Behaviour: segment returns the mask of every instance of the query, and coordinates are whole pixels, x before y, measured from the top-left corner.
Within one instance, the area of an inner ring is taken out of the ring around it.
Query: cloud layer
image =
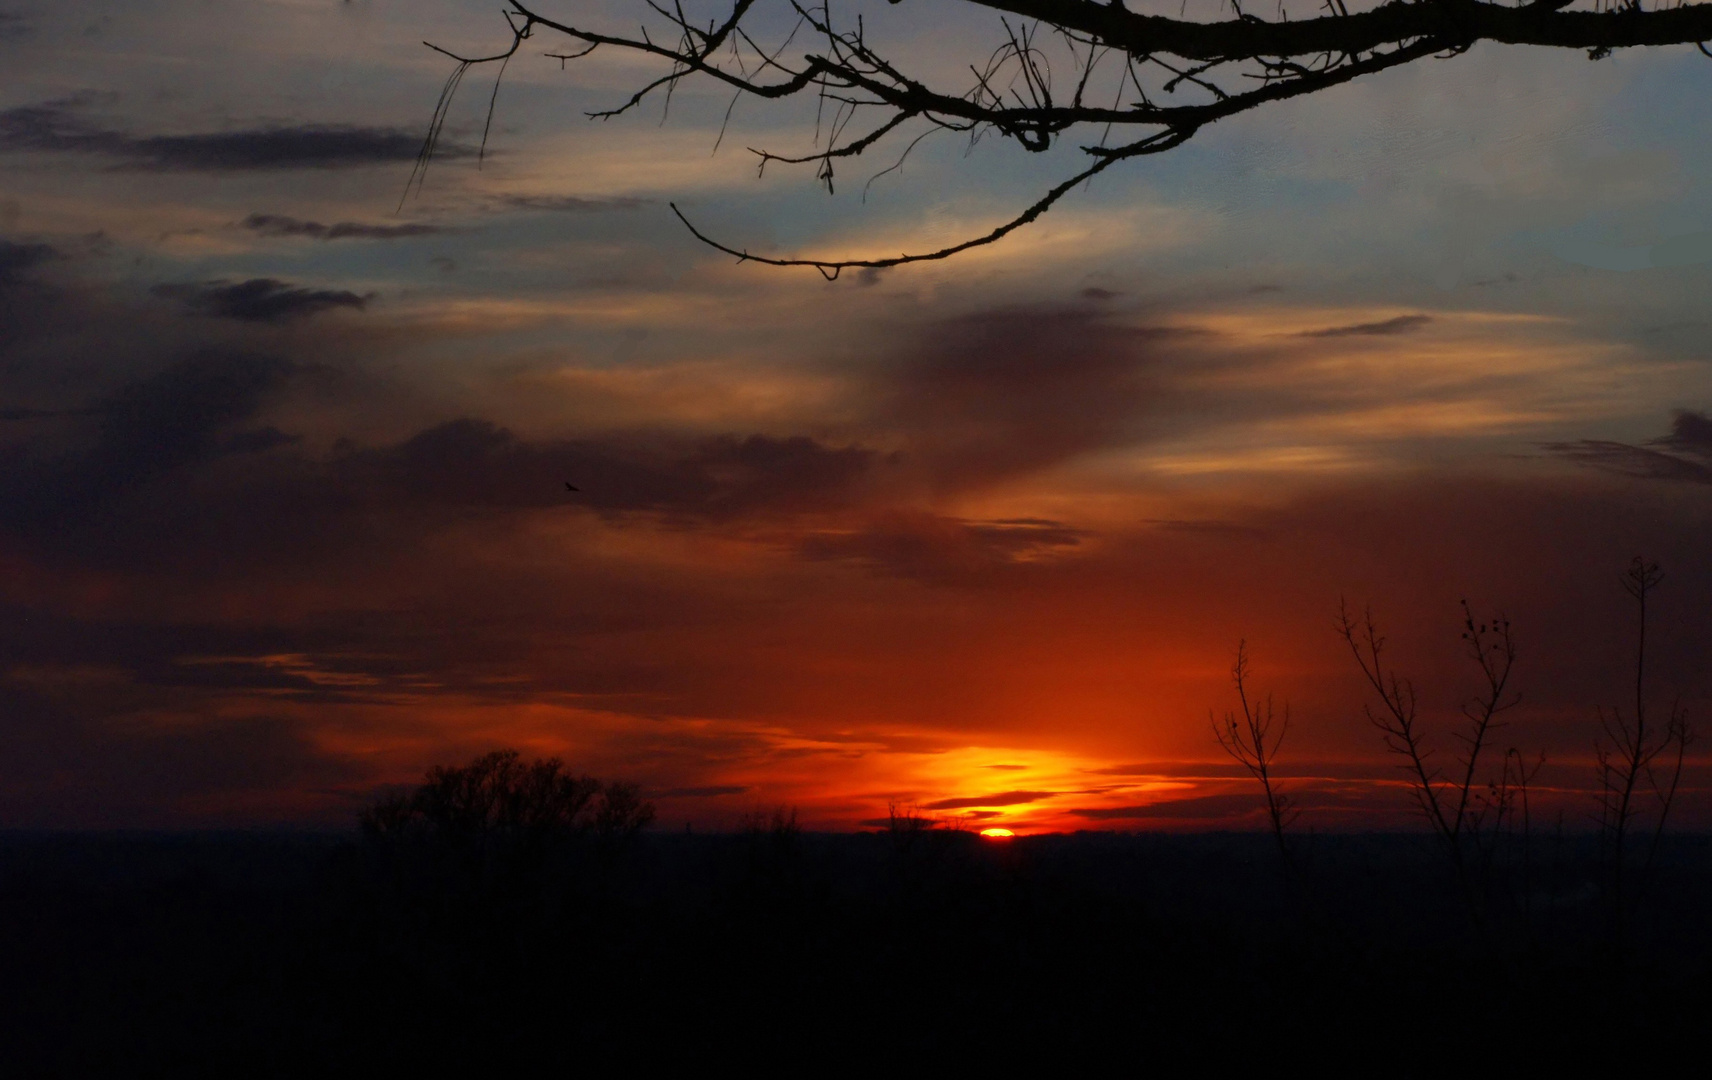
[[[669,114],[588,125],[582,110],[621,99],[636,73],[524,58],[508,66],[490,133],[504,156],[468,162],[494,98],[465,94],[448,115],[445,166],[397,209],[448,68],[419,41],[488,42],[496,24],[466,5],[200,5],[164,0],[96,20],[0,19],[10,93],[0,119],[0,825],[349,824],[355,806],[428,767],[508,744],[643,783],[668,823],[731,824],[760,808],[794,804],[815,828],[883,821],[888,806],[1027,829],[1253,827],[1258,800],[1206,727],[1231,701],[1229,658],[1246,639],[1257,689],[1290,702],[1294,721],[1280,778],[1317,828],[1407,826],[1409,802],[1362,712],[1362,681],[1328,625],[1340,599],[1373,608],[1443,760],[1474,673],[1458,649],[1459,600],[1511,616],[1523,648],[1509,745],[1548,752],[1541,803],[1581,821],[1599,708],[1632,696],[1634,613],[1615,576],[1639,553],[1666,566],[1648,634],[1648,692],[1704,711],[1712,591],[1702,538],[1712,533],[1712,380],[1702,352],[1707,268],[1692,261],[1612,272],[1560,260],[1563,239],[1655,254],[1703,232],[1695,180],[1705,170],[1704,59],[1655,49],[1616,65],[1487,49],[1216,126],[1180,152],[1104,176],[1014,241],[957,262],[838,280],[766,272],[699,248],[664,207],[781,251],[896,250],[959,236],[1026,200],[1077,151],[1074,139],[1043,156],[925,142],[904,169],[829,205],[811,174],[757,176],[730,139],[710,158],[731,100],[684,83]],[[814,116],[740,110],[774,147],[813,146]],[[1693,759],[1683,820],[1712,821],[1704,760]],[[942,31],[906,40],[938,63]]]
[[[1696,484],[1606,482],[1612,467],[1652,482],[1691,479],[1708,446],[1705,414],[1679,411],[1668,434],[1646,444],[1562,443],[1527,467],[1501,461],[1429,479],[1383,469],[1281,480],[1267,501],[1235,502],[1217,486],[1176,492],[1100,462],[1150,460],[1184,438],[1185,415],[1224,432],[1256,422],[1241,393],[1221,416],[1200,386],[1208,371],[1268,383],[1280,360],[1231,333],[1064,307],[1005,307],[917,324],[885,355],[841,373],[838,432],[671,427],[526,431],[478,413],[417,420],[389,434],[362,423],[398,386],[372,374],[361,329],[389,317],[350,301],[345,322],[288,317],[308,287],[176,286],[136,295],[122,320],[106,296],[64,276],[76,257],[14,241],[10,290],[31,290],[42,323],[0,362],[82,348],[78,328],[93,320],[153,329],[108,342],[108,386],[85,394],[15,376],[3,424],[0,554],[6,565],[7,730],[10,822],[343,820],[375,785],[498,743],[524,743],[643,781],[672,815],[718,823],[765,799],[793,801],[823,825],[866,822],[888,802],[1018,827],[1195,827],[1249,822],[1254,800],[1214,759],[1204,712],[1225,698],[1223,657],[1247,636],[1269,685],[1298,704],[1293,791],[1328,828],[1402,822],[1380,748],[1358,723],[1359,691],[1324,625],[1339,593],[1375,604],[1407,667],[1431,688],[1434,735],[1442,739],[1463,681],[1448,632],[1459,594],[1511,612],[1528,643],[1530,711],[1517,736],[1563,756],[1562,789],[1575,789],[1590,711],[1622,682],[1622,597],[1607,579],[1635,548],[1666,561],[1674,588],[1655,643],[1658,679],[1692,695],[1711,585],[1689,543],[1712,515]],[[435,333],[393,323],[391,349],[419,350]],[[1634,466],[1657,455],[1685,464],[1675,471]]]

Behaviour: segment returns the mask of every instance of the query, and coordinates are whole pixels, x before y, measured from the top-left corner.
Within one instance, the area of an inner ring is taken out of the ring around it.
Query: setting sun
[[[981,836],[991,839],[1008,839],[1014,837],[1013,831],[1009,829],[1000,827],[993,827],[985,829],[980,832]]]

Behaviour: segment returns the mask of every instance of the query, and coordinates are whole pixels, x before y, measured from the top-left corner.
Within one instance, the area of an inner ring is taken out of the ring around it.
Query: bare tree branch
[[[1595,60],[1618,48],[1673,44],[1702,44],[1712,38],[1712,2],[1645,10],[1640,0],[1624,0],[1606,11],[1568,11],[1571,0],[1533,0],[1516,7],[1476,0],[1392,0],[1352,14],[1341,0],[1328,0],[1326,17],[1268,22],[1236,9],[1237,18],[1208,23],[1133,13],[1118,4],[1084,0],[966,0],[999,13],[1001,38],[983,66],[969,66],[972,84],[942,89],[901,69],[870,44],[860,14],[853,29],[835,22],[830,0],[782,0],[797,17],[789,35],[772,48],[763,47],[745,26],[759,0],[734,0],[723,18],[696,24],[679,3],[643,2],[667,30],[663,37],[642,25],[633,37],[587,29],[534,11],[533,0],[513,0],[506,14],[513,39],[508,49],[490,56],[463,57],[431,45],[458,63],[441,92],[424,146],[406,189],[420,188],[463,74],[477,64],[507,62],[536,31],[549,31],[577,44],[574,50],[545,54],[565,64],[605,46],[656,58],[668,68],[612,107],[588,113],[607,120],[630,112],[659,90],[669,103],[678,84],[694,75],[712,80],[733,93],[724,120],[745,95],[772,101],[812,93],[822,109],[814,153],[792,155],[755,148],[763,172],[769,163],[817,165],[815,179],[833,190],[834,161],[857,157],[896,133],[914,145],[933,130],[963,131],[974,143],[989,131],[1033,153],[1044,152],[1079,125],[1102,127],[1099,143],[1080,147],[1090,161],[1010,219],[979,236],[929,251],[859,258],[767,257],[714,239],[672,208],[697,239],[742,261],[814,268],[830,279],[846,268],[878,268],[936,260],[995,242],[1038,218],[1072,190],[1118,162],[1175,148],[1220,119],[1430,57],[1456,57],[1478,42],[1585,49]],[[1068,60],[1076,79],[1068,100],[1053,91],[1053,49]],[[1110,89],[1095,94],[1099,61],[1111,51],[1124,55],[1124,64],[1099,80]],[[887,114],[861,136],[844,136],[858,111]],[[783,54],[805,29],[819,47],[790,62]],[[1152,131],[1115,147],[1105,146],[1112,129],[1141,127]],[[482,143],[484,151],[498,89],[497,78]],[[1160,102],[1181,92],[1204,100]]]

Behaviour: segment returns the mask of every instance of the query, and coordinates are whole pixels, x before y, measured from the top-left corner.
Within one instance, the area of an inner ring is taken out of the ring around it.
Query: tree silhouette
[[[642,799],[636,784],[617,782],[603,784],[595,778],[571,774],[557,758],[524,761],[516,750],[500,750],[481,756],[466,766],[430,768],[424,783],[410,793],[390,796],[362,813],[360,822],[365,835],[388,840],[412,836],[530,839],[587,833],[591,829],[603,837],[624,838],[653,823],[654,806]]]
[[[545,54],[565,64],[603,48],[653,57],[666,69],[613,107],[587,114],[603,120],[625,114],[656,94],[666,97],[688,76],[702,76],[732,93],[732,108],[744,96],[773,101],[807,94],[819,100],[815,150],[794,156],[752,148],[763,171],[771,163],[814,166],[816,178],[832,191],[838,165],[884,146],[903,148],[893,170],[924,137],[940,132],[962,133],[973,142],[990,133],[1038,153],[1074,132],[1084,133],[1084,165],[1014,216],[981,235],[931,250],[865,258],[769,257],[728,245],[699,230],[673,203],[672,210],[699,240],[742,261],[815,268],[831,279],[845,268],[882,268],[942,258],[997,241],[1037,219],[1070,191],[1119,162],[1170,151],[1220,119],[1424,59],[1457,57],[1480,41],[1584,50],[1594,60],[1626,47],[1695,44],[1711,58],[1712,3],[1630,0],[1592,0],[1593,10],[1569,10],[1578,0],[1527,0],[1514,6],[1477,0],[1388,0],[1369,10],[1350,11],[1345,0],[1323,0],[1322,15],[1291,21],[1281,0],[1274,19],[1261,19],[1229,0],[1232,17],[1209,22],[1131,13],[1120,0],[961,0],[997,12],[1000,30],[990,55],[948,84],[940,72],[911,73],[870,44],[865,16],[836,18],[831,0],[782,0],[795,23],[783,40],[758,41],[758,0],[734,0],[712,19],[687,13],[681,0],[646,0],[646,20],[633,35],[609,34],[543,15],[522,0],[510,0],[510,47],[490,56],[464,57],[429,44],[458,63],[440,96],[412,181],[420,186],[457,87],[472,65],[500,64],[494,99],[506,64],[538,33],[551,33],[572,47]],[[801,37],[815,44],[805,52],[790,53]]]
[[[1661,725],[1655,715],[1649,715],[1646,682],[1647,609],[1649,597],[1665,578],[1659,564],[1636,556],[1622,579],[1623,588],[1637,603],[1637,634],[1633,710],[1626,715],[1620,707],[1598,710],[1602,735],[1595,744],[1600,835],[1607,865],[1608,901],[1613,934],[1620,936],[1626,915],[1637,899],[1629,895],[1628,879],[1631,834],[1647,815],[1644,795],[1651,794],[1652,834],[1638,875],[1642,886],[1649,875],[1682,778],[1686,749],[1695,736],[1689,717],[1679,700],[1672,703]]]
[[[1272,695],[1251,702],[1248,690],[1249,664],[1245,640],[1238,645],[1231,672],[1242,715],[1227,711],[1221,721],[1210,714],[1211,725],[1216,739],[1225,753],[1239,763],[1261,786],[1265,799],[1269,826],[1286,866],[1294,868],[1285,833],[1287,828],[1301,812],[1289,796],[1278,789],[1273,771],[1281,746],[1290,726],[1290,709],[1286,701],[1281,716],[1275,713]]]
[[[1496,851],[1519,814],[1523,819],[1524,866],[1529,842],[1529,786],[1545,762],[1543,753],[1531,762],[1514,746],[1499,752],[1494,744],[1503,714],[1517,705],[1521,697],[1509,689],[1517,653],[1510,622],[1503,614],[1477,622],[1467,601],[1462,602],[1464,655],[1479,672],[1481,688],[1461,705],[1462,725],[1450,733],[1461,746],[1448,775],[1438,763],[1419,713],[1420,695],[1414,682],[1391,667],[1385,657],[1386,641],[1368,608],[1359,621],[1342,602],[1335,626],[1380,704],[1363,703],[1363,715],[1382,736],[1386,750],[1397,758],[1416,806],[1441,843],[1475,924],[1484,928],[1486,906],[1495,883],[1491,878]],[[1481,764],[1499,757],[1496,773],[1483,781]]]

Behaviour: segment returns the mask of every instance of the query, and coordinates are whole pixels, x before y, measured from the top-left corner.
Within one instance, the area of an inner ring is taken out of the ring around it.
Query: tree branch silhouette
[[[930,250],[853,258],[764,256],[713,238],[673,204],[671,209],[698,240],[741,261],[816,269],[830,279],[846,268],[876,269],[942,259],[996,242],[1034,221],[1074,189],[1119,162],[1180,147],[1209,123],[1433,56],[1451,59],[1479,42],[1586,50],[1596,60],[1619,48],[1695,44],[1712,40],[1712,2],[1645,8],[1642,0],[1594,0],[1595,10],[1568,10],[1576,0],[1532,0],[1513,6],[1479,0],[1389,0],[1367,11],[1350,12],[1343,0],[1327,0],[1327,15],[1297,21],[1260,19],[1230,0],[1236,18],[1207,22],[1132,13],[1118,0],[962,0],[999,13],[1002,37],[982,67],[968,66],[972,81],[950,89],[906,72],[870,44],[862,15],[851,24],[835,20],[832,0],[782,0],[797,17],[788,37],[769,50],[750,33],[758,0],[734,0],[722,17],[699,23],[676,1],[642,0],[663,36],[641,25],[634,37],[602,32],[544,15],[523,0],[513,0],[505,13],[513,37],[509,48],[489,56],[465,57],[431,45],[458,63],[442,92],[411,182],[419,188],[463,74],[475,64],[506,64],[536,32],[551,32],[576,46],[546,55],[565,64],[603,48],[653,57],[668,67],[614,107],[586,114],[602,120],[626,114],[660,91],[668,99],[681,80],[699,75],[733,91],[732,106],[745,95],[770,101],[812,94],[821,111],[814,153],[793,155],[755,149],[761,164],[815,165],[817,181],[833,190],[835,163],[853,159],[894,137],[910,136],[909,148],[932,131],[962,132],[975,142],[990,132],[1039,154],[1077,128],[1102,128],[1101,137],[1079,146],[1089,163],[1007,220],[978,236]],[[1071,92],[1055,96],[1051,57],[1069,54]],[[791,59],[784,53],[805,29],[818,47]],[[879,120],[847,136],[858,114],[880,114]],[[1113,129],[1148,133],[1108,147]],[[1201,100],[1178,100],[1179,89]]]

